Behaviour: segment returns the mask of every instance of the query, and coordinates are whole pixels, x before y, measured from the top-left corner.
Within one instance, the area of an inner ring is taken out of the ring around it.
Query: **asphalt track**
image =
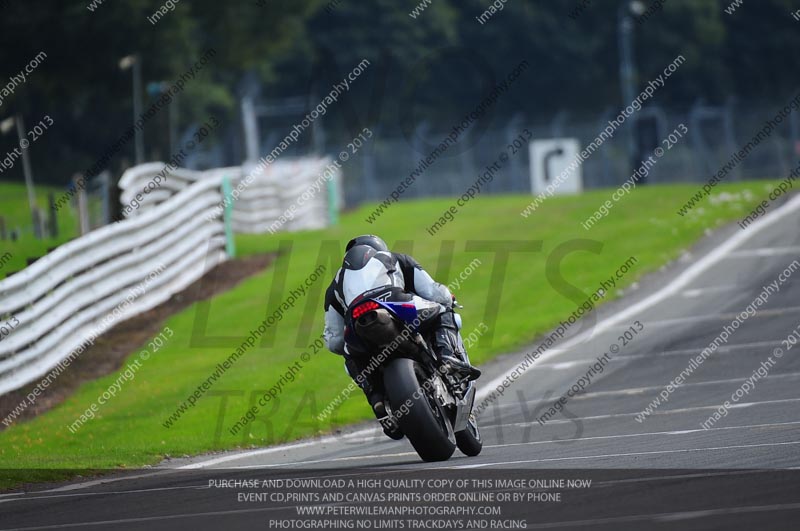
[[[430,464],[421,462],[407,441],[391,442],[370,424],[341,435],[270,448],[174,461],[152,470],[50,489],[0,496],[0,529],[62,529],[77,528],[122,529],[269,529],[272,519],[297,519],[296,503],[241,503],[233,489],[209,488],[208,478],[478,478],[483,477],[592,478],[591,488],[566,490],[558,503],[508,503],[501,517],[525,519],[528,529],[795,529],[800,518],[800,469],[800,441],[800,345],[787,349],[786,338],[800,326],[800,268],[784,280],[755,314],[742,320],[720,347],[663,400],[666,385],[680,374],[770,284],[800,255],[800,197],[795,198],[749,228],[727,227],[700,243],[690,254],[644,281],[620,300],[598,309],[577,332],[548,351],[480,415],[485,447],[480,456],[469,459],[458,452],[447,462]],[[542,424],[536,420],[586,373],[605,351],[611,359],[578,396],[570,396],[563,411]],[[482,399],[521,361],[530,348],[502,357],[484,368]],[[701,427],[727,399],[732,404],[723,418]],[[663,402],[646,418],[636,417],[661,394]],[[643,328],[625,346],[620,336],[632,328]]]

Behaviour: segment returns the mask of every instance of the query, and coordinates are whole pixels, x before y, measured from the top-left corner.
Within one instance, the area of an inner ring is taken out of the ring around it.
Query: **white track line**
[[[177,490],[209,490],[208,484],[204,485],[183,486],[167,487],[156,487],[130,490],[116,491],[88,492],[55,494],[43,495],[32,495],[17,499],[0,500],[0,503],[30,501],[44,499],[50,499],[93,496],[107,496],[129,494],[136,494]],[[56,491],[44,491],[43,494]],[[169,472],[174,473],[174,471]]]
[[[231,455],[226,455],[195,463],[188,464],[177,468],[179,470],[185,470],[200,469],[232,461],[243,459],[280,452],[284,452],[329,443],[339,442],[343,439],[362,437],[375,431],[374,427],[361,430],[342,436],[330,436],[302,442],[277,446],[239,453]]]
[[[705,518],[724,515],[793,510],[800,509],[800,503],[792,503],[757,506],[742,506],[693,511],[636,515],[601,518],[589,520],[580,520],[543,523],[527,523],[527,529],[546,529],[563,527],[594,526],[615,523],[626,523],[650,520],[660,522]]]
[[[574,423],[575,421],[594,420],[604,420],[616,418],[635,417],[639,415],[641,411],[636,412],[609,414],[580,417],[574,417],[567,419],[551,419],[547,421],[545,425],[562,424]],[[652,412],[648,419],[658,415],[662,415],[682,413],[689,413],[706,410],[718,410],[721,405],[710,405],[706,406],[697,406],[684,408],[664,409],[660,409]],[[783,399],[762,401],[758,402],[736,403],[731,405],[728,409],[744,409],[756,406],[765,405],[770,405],[800,402],[800,398],[793,398],[791,399]],[[525,422],[493,424],[480,424],[483,430],[499,426],[506,427],[528,427],[534,425],[530,420]]]
[[[730,257],[734,258],[753,257],[766,257],[788,255],[793,255],[797,256],[800,255],[800,247],[773,247],[769,248],[746,249],[739,251],[730,253]]]
[[[687,449],[621,453],[584,456],[560,457],[550,458],[496,462],[466,465],[460,465],[440,468],[465,469],[482,468],[486,467],[508,465],[517,465],[534,463],[563,461],[580,460],[653,455],[683,453],[687,453],[736,449],[744,449],[793,445],[800,445],[800,441],[791,441],[789,442],[763,443],[748,445],[737,445],[701,448],[693,448]]]
[[[721,293],[738,290],[742,286],[734,285],[726,285],[724,286],[716,286],[690,289],[683,291],[681,295],[685,298],[695,298],[703,295],[715,293]]]
[[[574,439],[576,442],[630,438],[661,435],[685,435],[704,432],[723,431],[746,429],[776,428],[800,425],[800,421],[789,422],[735,426],[704,429],[701,428],[697,429],[677,430],[660,432],[653,432],[600,436],[582,437]],[[509,443],[494,445],[485,445],[483,449],[490,448],[498,448],[533,445],[559,444],[563,441],[553,440],[544,440],[542,441],[533,441],[517,443]]]
[[[169,473],[169,471],[163,471],[155,470],[148,473],[142,474],[119,477],[114,477],[100,478],[95,480],[91,480],[79,483],[70,484],[60,487],[43,491],[40,492],[52,493],[67,492],[75,490],[79,490],[93,486],[102,485],[122,480],[128,480],[148,478]]]
[[[639,433],[618,435],[583,437],[575,440],[583,442],[587,441],[630,438],[668,435],[686,435],[703,432],[724,431],[766,428],[779,428],[800,425],[800,421],[790,422],[736,426],[704,429],[694,429]],[[414,457],[418,455],[415,451],[390,454],[363,455],[315,460],[293,461],[281,463],[256,465],[234,466],[229,469],[267,469],[312,464],[347,462],[398,457]],[[516,443],[511,443],[491,445],[485,445],[483,449],[523,446],[531,445],[560,444],[556,441],[545,440]]]
[[[114,525],[118,525],[148,522],[155,522],[169,520],[175,520],[189,518],[205,518],[215,516],[228,516],[241,514],[269,512],[294,509],[294,507],[284,506],[273,507],[246,509],[190,513],[120,519],[112,520],[91,521],[60,524],[56,524],[18,528],[4,528],[5,531],[28,531],[54,529],[81,528],[86,528],[92,526],[101,526],[107,529]],[[224,529],[226,528],[222,522],[219,528]],[[173,529],[187,528],[177,526]]]
[[[644,359],[652,359],[657,357],[668,356],[684,356],[688,355],[693,356],[700,353],[702,348],[698,347],[693,349],[680,349],[668,350],[657,352],[649,352],[645,354],[616,355],[610,359],[610,363],[616,363]],[[761,341],[748,343],[730,344],[721,345],[716,351],[715,356],[718,357],[723,353],[731,355],[737,350],[746,350],[751,351],[755,349],[766,348],[781,346],[781,340],[774,341]],[[571,368],[575,366],[590,366],[597,361],[597,358],[570,361],[538,364],[538,369],[562,370]]]
[[[292,462],[270,464],[248,465],[226,467],[226,469],[236,470],[243,469],[267,469],[285,467],[290,467],[300,465],[328,463],[366,460],[403,457],[412,457],[417,458],[418,454],[414,451],[405,452],[390,454],[359,455],[346,457],[334,458],[328,458],[316,460],[290,461]]]
[[[644,322],[648,328],[661,327],[672,327],[677,325],[719,321],[728,322],[734,320],[741,312],[735,313],[723,313],[694,315],[655,320],[640,315],[640,320]],[[788,306],[784,307],[768,309],[759,309],[753,316],[748,318],[748,321],[752,321],[762,318],[769,318],[789,314],[800,313],[800,306]],[[631,326],[629,322],[611,326],[610,329],[625,330]],[[564,351],[564,346],[559,349]],[[709,331],[709,333],[713,333],[717,331]]]
[[[647,392],[664,389],[665,385],[617,389],[579,394],[570,397],[569,401],[591,400],[599,397],[632,396],[646,394]],[[516,408],[535,409],[542,404],[552,404],[559,400],[555,397],[547,400],[540,400],[519,401],[515,403],[501,404],[494,406],[493,411],[498,410],[502,411]],[[681,388],[710,386],[735,383],[740,383],[748,380],[749,376],[739,378],[712,380],[697,382],[685,383],[680,386]],[[760,381],[789,380],[800,379],[800,372],[794,372],[774,375],[769,375],[760,379]]]
[[[658,386],[651,386],[601,391],[575,395],[571,400],[582,399],[586,399],[605,396],[615,396],[622,395],[624,396],[645,394],[650,391],[665,389],[663,384]],[[680,384],[680,388],[689,387],[698,387],[738,383],[747,381],[750,376],[737,378],[712,380]],[[778,374],[763,377],[759,381],[792,379],[796,379],[800,377],[800,372]]]
[[[603,332],[619,324],[641,315],[644,311],[677,294],[691,282],[727,256],[736,248],[760,232],[797,210],[800,206],[800,194],[776,210],[768,214],[755,223],[746,231],[737,231],[729,238],[689,267],[669,283],[655,293],[596,324],[593,328],[566,341],[554,351],[545,351],[531,367],[535,367],[537,363],[541,362],[590,339],[595,335]],[[484,399],[510,376],[510,372],[517,366],[518,361],[509,371],[482,385],[476,396],[476,403]]]

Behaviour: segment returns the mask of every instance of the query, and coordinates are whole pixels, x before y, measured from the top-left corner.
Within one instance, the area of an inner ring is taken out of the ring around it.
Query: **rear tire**
[[[471,413],[466,429],[460,432],[456,433],[456,440],[459,450],[466,455],[471,457],[479,455],[482,450],[482,439],[476,422]]]
[[[421,458],[426,462],[443,461],[451,457],[456,447],[456,437],[445,411],[434,399],[422,391],[420,380],[424,381],[425,376],[421,366],[413,360],[402,358],[397,358],[384,367],[384,384],[393,414],[400,413],[399,422],[401,429]],[[408,406],[404,407],[405,402]]]

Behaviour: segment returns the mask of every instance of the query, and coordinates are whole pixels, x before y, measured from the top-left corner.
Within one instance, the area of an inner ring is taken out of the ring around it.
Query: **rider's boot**
[[[434,345],[436,351],[442,364],[448,366],[456,373],[470,380],[475,380],[480,377],[481,371],[470,364],[457,327],[453,311],[449,311],[440,315],[439,320],[439,326],[434,333],[435,338]]]
[[[364,369],[354,358],[345,356],[345,366],[348,373],[355,382],[363,391],[377,419],[383,428],[384,433],[391,438],[395,440],[399,440],[404,436],[396,420],[389,416],[385,404],[385,397],[372,383],[371,375],[366,375],[359,383],[357,376],[362,373]]]

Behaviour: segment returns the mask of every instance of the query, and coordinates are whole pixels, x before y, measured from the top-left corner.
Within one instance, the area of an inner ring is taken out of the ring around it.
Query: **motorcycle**
[[[447,309],[439,304],[408,293],[397,287],[385,286],[366,291],[352,301],[346,312],[345,340],[350,355],[358,357],[369,373],[378,372],[373,381],[382,384],[388,415],[382,423],[385,428],[399,427],[422,459],[427,462],[448,460],[457,448],[467,456],[476,456],[482,451],[482,441],[475,417],[472,413],[476,390],[474,381],[469,381],[441,363],[432,347],[433,341],[429,324]],[[456,313],[456,321],[460,329],[460,318]]]

